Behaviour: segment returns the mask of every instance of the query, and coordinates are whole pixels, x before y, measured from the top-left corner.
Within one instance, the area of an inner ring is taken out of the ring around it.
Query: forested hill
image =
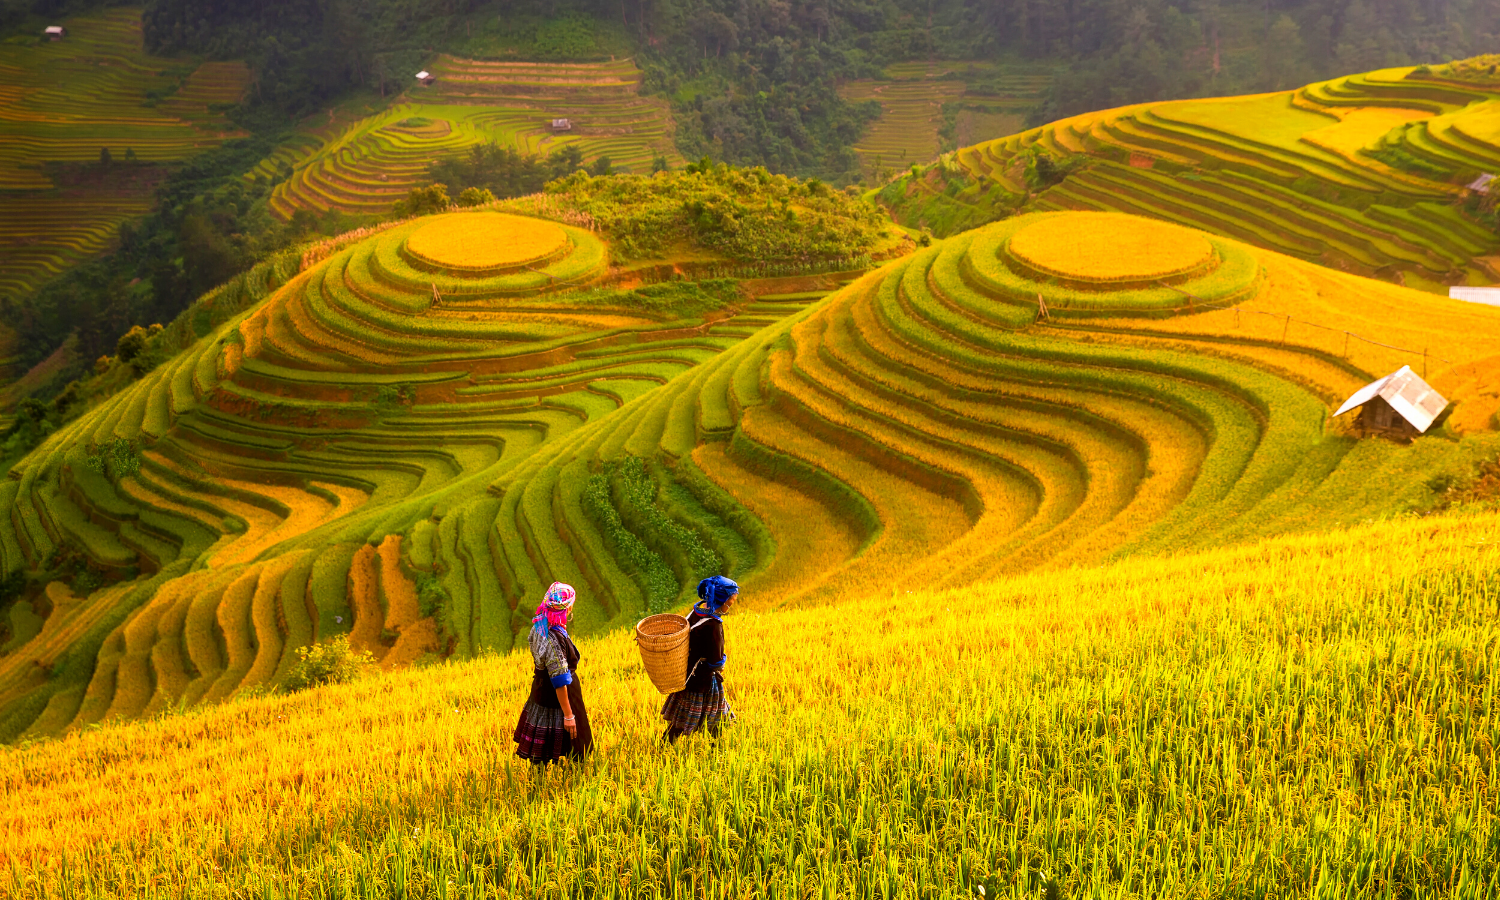
[[[674,97],[682,152],[826,177],[852,176],[857,168],[849,149],[869,112],[839,99],[831,88],[837,79],[872,75],[887,62],[917,58],[975,59],[1006,55],[1062,65],[1050,97],[1035,115],[1038,120],[1138,101],[1285,88],[1335,74],[1468,56],[1491,48],[1500,29],[1500,0],[921,0],[695,0],[585,0],[576,3],[377,0],[148,0],[144,19],[148,49],[158,52],[190,51],[251,60],[259,74],[252,98],[301,113],[350,88],[398,89],[438,49],[469,55],[569,59],[634,54],[647,70],[647,87]]]

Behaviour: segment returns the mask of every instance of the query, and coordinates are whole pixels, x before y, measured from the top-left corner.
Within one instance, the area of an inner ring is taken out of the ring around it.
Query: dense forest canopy
[[[352,86],[397,86],[434,51],[480,44],[488,30],[534,31],[540,55],[592,55],[602,51],[596,32],[605,27],[632,48],[650,75],[650,86],[675,97],[687,156],[716,149],[728,161],[828,176],[853,172],[847,149],[863,119],[831,91],[835,79],[868,75],[888,62],[932,56],[955,59],[1015,56],[1062,67],[1045,114],[1065,114],[1135,101],[1288,87],[1314,78],[1406,63],[1467,56],[1493,47],[1500,32],[1500,0],[888,0],[695,0],[580,0],[574,3],[384,0],[149,0],[146,10],[147,46],[162,53],[182,50],[252,58],[260,74],[256,97],[303,111]]]

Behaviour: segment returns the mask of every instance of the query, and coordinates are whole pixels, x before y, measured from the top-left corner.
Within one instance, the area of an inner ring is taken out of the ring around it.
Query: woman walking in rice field
[[[592,736],[576,669],[581,655],[565,629],[576,597],[575,589],[566,584],[553,582],[538,608],[529,637],[529,644],[535,666],[531,694],[522,712],[514,734],[518,756],[541,766],[566,756],[581,757],[591,749]]]
[[[733,721],[734,715],[724,695],[722,674],[726,658],[722,616],[731,610],[738,596],[739,588],[735,582],[723,576],[713,576],[700,582],[698,590],[699,599],[688,618],[690,629],[688,667],[689,675],[683,690],[670,695],[663,706],[662,717],[669,723],[663,738],[674,743],[679,737],[703,731],[716,738],[722,725]]]

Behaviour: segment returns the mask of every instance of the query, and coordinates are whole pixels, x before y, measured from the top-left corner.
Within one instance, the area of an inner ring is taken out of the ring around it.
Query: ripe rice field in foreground
[[[1493,897],[1500,888],[1497,673],[1500,662],[1500,515],[1394,520],[1175,558],[1130,559],[1099,568],[1032,574],[947,592],[874,593],[831,606],[779,607],[777,595],[752,595],[727,621],[729,694],[740,718],[718,745],[659,743],[658,703],[626,632],[582,642],[581,674],[599,749],[588,763],[537,773],[511,756],[510,732],[527,689],[531,663],[524,652],[384,675],[288,697],[258,697],[0,751],[0,890],[17,897],[412,898],[501,897],[930,897],[1035,897],[1044,878],[1061,897]]]
[[[1297,90],[1250,96],[1159,102],[1079,115],[1006,137],[958,149],[916,175],[904,176],[879,194],[906,225],[926,225],[942,236],[1019,206],[1029,210],[1111,210],[1165,219],[1346,271],[1446,293],[1447,284],[1490,284],[1500,279],[1494,230],[1463,211],[1464,186],[1482,173],[1500,171],[1500,142],[1491,123],[1500,77],[1457,63],[1447,66],[1392,68],[1316,83]],[[1032,198],[1023,173],[1036,152],[1082,167]]]

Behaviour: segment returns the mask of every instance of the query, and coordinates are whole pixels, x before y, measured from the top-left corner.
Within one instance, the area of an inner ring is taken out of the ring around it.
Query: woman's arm
[[[570,737],[576,739],[577,735],[577,727],[575,718],[571,709],[567,686],[562,686],[554,688],[564,716],[564,726]]]
[[[725,649],[724,632],[722,622],[716,622],[709,626],[713,628],[712,643],[704,661],[707,665],[710,672],[717,674],[722,672],[727,660]]]
[[[568,695],[568,686],[572,683],[573,678],[560,645],[555,635],[548,635],[542,651],[542,664],[547,670],[563,713],[565,729],[572,738],[576,738],[576,723]]]

